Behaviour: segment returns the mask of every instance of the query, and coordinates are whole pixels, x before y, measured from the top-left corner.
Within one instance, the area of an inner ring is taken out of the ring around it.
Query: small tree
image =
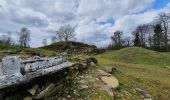
[[[24,28],[21,28],[19,35],[19,42],[21,47],[29,47],[29,43],[31,39],[30,38],[30,32],[26,27],[22,27]]]
[[[65,26],[61,26],[57,32],[57,36],[59,40],[63,40],[67,42],[71,39],[75,37],[74,28],[69,25],[63,25]]]

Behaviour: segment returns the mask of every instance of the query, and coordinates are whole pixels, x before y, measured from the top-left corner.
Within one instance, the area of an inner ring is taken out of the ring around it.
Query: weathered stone
[[[112,76],[112,75],[102,70],[97,70],[98,74],[101,76]]]
[[[101,87],[103,91],[104,90],[107,91],[110,96],[111,94],[112,98],[114,96],[113,91],[113,90],[112,86],[108,85],[105,85]]]
[[[2,62],[0,62],[0,76],[2,76],[3,75],[2,70]]]
[[[105,84],[112,86],[113,89],[116,89],[119,85],[119,83],[117,79],[113,76],[107,77],[109,76],[102,76],[101,79]]]
[[[37,84],[35,85],[31,88],[27,90],[31,95],[35,95],[39,87]]]
[[[152,100],[152,98],[150,94],[149,94],[145,91],[139,88],[135,88],[136,92],[137,92],[144,96],[144,100]]]
[[[33,100],[33,98],[31,97],[26,97],[22,100]]]
[[[2,71],[3,75],[8,75],[13,74],[20,73],[20,65],[21,59],[19,57],[15,56],[7,56],[9,57],[4,57],[2,60]]]
[[[58,64],[53,66],[52,66],[48,66],[42,69],[42,68],[39,67],[43,67],[41,66],[37,66],[37,67],[41,69],[34,69],[33,67],[33,70],[31,66],[30,69],[32,69],[28,72],[22,73],[22,76],[20,72],[22,72],[22,70],[21,71],[19,70],[15,71],[17,72],[16,74],[14,70],[14,73],[11,69],[10,72],[11,70],[13,74],[9,74],[0,76],[0,89],[5,88],[12,85],[19,85],[29,82],[33,79],[40,76],[47,75],[55,73],[60,70],[71,66],[74,64],[70,62],[64,62],[62,63],[58,65]],[[32,60],[30,61],[31,60],[24,62],[22,60],[22,64],[34,62],[37,62]],[[57,63],[55,61],[57,60],[53,60],[54,61],[55,65]],[[52,64],[53,65],[53,63],[53,62],[49,62],[51,63],[50,64],[52,63]],[[55,59],[57,58],[53,58],[51,59]],[[21,68],[22,69],[24,67],[24,66]],[[2,70],[4,71],[3,67]],[[20,70],[20,67],[19,68]]]
[[[98,66],[93,62],[92,63],[91,61],[90,66],[94,67]]]
[[[105,70],[107,73],[112,74],[113,74],[117,71],[116,68],[112,67],[106,67]]]
[[[42,91],[38,94],[37,95],[35,98],[38,99],[45,98],[43,97],[48,97],[55,87],[55,84],[51,83],[51,84],[47,86],[45,90]]]
[[[91,65],[91,61],[92,62],[96,65],[97,64],[97,60],[95,58],[91,57],[92,58],[87,58],[86,60],[86,64],[89,65]]]
[[[89,88],[88,85],[86,85],[82,84],[81,86],[80,84],[80,88],[81,90]]]

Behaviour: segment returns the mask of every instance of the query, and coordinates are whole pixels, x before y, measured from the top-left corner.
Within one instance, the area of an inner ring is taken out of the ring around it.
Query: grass
[[[109,51],[103,54],[99,55],[96,56],[97,59],[101,68],[102,69],[108,66],[111,66],[116,67],[119,73],[115,74],[121,84],[120,87],[122,89],[128,91],[133,95],[132,98],[128,98],[120,92],[121,98],[125,98],[128,100],[135,98],[138,99],[140,98],[139,94],[138,94],[133,90],[137,87],[141,88],[148,92],[152,95],[153,99],[154,100],[168,100],[170,97],[170,71],[167,66],[170,66],[170,57],[169,53],[162,53],[145,49],[136,47],[131,47],[129,48],[125,48],[120,50],[114,51]]]
[[[0,44],[0,58],[2,58],[2,57],[10,55],[11,56],[15,55],[23,57],[28,57],[33,56],[37,54],[41,54],[41,55],[49,57],[50,56],[57,55],[60,53],[51,50],[47,50],[40,48],[23,48],[18,46],[4,45]]]

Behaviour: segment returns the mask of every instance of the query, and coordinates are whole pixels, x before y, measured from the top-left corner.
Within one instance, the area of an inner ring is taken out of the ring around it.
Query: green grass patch
[[[96,57],[99,62],[100,68],[102,68],[102,69],[108,66],[112,66],[117,68],[118,72],[117,74],[116,72],[116,76],[121,84],[120,87],[122,89],[128,90],[133,96],[135,99],[139,99],[140,95],[135,92],[134,91],[135,88],[138,87],[145,90],[146,91],[153,96],[153,100],[168,100],[170,97],[170,71],[167,67],[170,66],[170,57],[169,52],[165,53],[158,52],[141,48],[135,47],[128,47],[130,48],[125,48],[120,50],[114,51],[109,51],[103,54],[99,55],[96,56]],[[125,97],[127,96],[122,95],[122,96],[128,100],[130,100],[133,98],[129,99]]]

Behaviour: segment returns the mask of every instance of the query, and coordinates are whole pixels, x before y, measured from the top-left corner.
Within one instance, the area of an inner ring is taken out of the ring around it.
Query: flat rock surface
[[[101,79],[104,83],[110,86],[114,89],[118,87],[119,85],[118,80],[113,76],[107,77],[109,76],[102,76]]]
[[[98,70],[98,72],[100,76],[100,78],[103,82],[104,83],[109,86],[110,86],[114,89],[118,87],[119,86],[119,82],[118,82],[117,78],[110,74],[102,70]]]

